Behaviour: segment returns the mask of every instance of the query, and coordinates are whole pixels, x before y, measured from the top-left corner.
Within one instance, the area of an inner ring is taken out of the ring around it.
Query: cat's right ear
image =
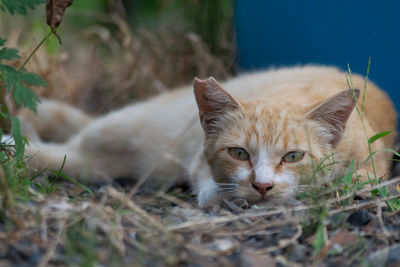
[[[320,124],[324,126],[326,130],[329,135],[329,141],[332,147],[336,147],[344,133],[345,128],[347,121],[351,114],[355,106],[360,95],[360,90],[354,88],[354,91],[347,90],[339,93],[330,98],[312,110],[308,114],[309,118],[319,122]]]
[[[236,99],[223,89],[219,83],[212,77],[211,77],[206,80],[201,80],[197,78],[194,79],[194,92],[199,111],[200,120],[203,128],[207,134],[215,125],[215,121],[222,116],[228,112],[236,109],[240,107],[240,103]]]

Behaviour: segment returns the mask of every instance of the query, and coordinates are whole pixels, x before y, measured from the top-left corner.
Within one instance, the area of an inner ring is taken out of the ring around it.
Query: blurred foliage
[[[0,0],[0,8],[4,13],[6,10],[13,15],[16,13],[23,15],[27,15],[27,12],[30,8],[31,10],[35,9],[36,5],[39,5],[45,3],[45,0]]]
[[[107,6],[107,1],[103,0],[89,0],[81,1],[77,0],[79,1],[74,1],[72,5],[72,8],[79,8],[95,10],[102,11],[106,10]]]
[[[233,1],[189,0],[89,0],[74,2],[68,9],[62,24],[57,30],[63,41],[63,45],[59,47],[58,40],[51,35],[25,68],[29,71],[38,74],[50,85],[46,87],[40,86],[34,90],[40,97],[61,99],[94,114],[103,113],[122,106],[134,100],[142,99],[186,84],[190,84],[194,76],[205,78],[212,76],[222,81],[235,73],[235,43],[232,29]],[[38,10],[22,20],[10,16],[0,18],[0,35],[7,36],[8,44],[19,49],[22,58],[26,58],[32,50],[32,40],[40,41],[49,31],[44,22],[44,4]]]
[[[213,53],[220,53],[223,47],[221,47],[226,39],[232,40],[233,0],[154,0],[150,1],[142,0],[136,1],[124,0],[131,26],[135,29],[142,27],[152,28],[157,27],[161,24],[166,24],[170,27],[177,27],[178,23],[180,27],[184,27],[186,31],[194,32],[199,35],[208,46]]]
[[[232,0],[221,0],[217,1],[213,0],[205,0],[201,1],[197,0],[187,1],[183,0],[179,0],[183,7],[185,17],[190,24],[191,30],[199,34],[202,38],[209,46],[212,52],[219,52],[220,44],[224,34],[228,34],[231,38],[228,39],[232,41],[232,33],[233,5]]]

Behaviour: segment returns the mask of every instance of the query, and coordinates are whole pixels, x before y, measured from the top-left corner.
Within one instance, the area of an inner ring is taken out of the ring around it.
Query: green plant
[[[361,122],[368,146],[369,152],[368,156],[364,162],[371,162],[373,170],[372,174],[367,174],[368,181],[360,182],[354,160],[346,164],[341,176],[334,179],[330,186],[326,187],[318,181],[317,177],[329,175],[333,169],[340,168],[335,159],[334,154],[325,156],[318,163],[313,161],[312,174],[304,177],[302,183],[306,185],[304,190],[300,190],[300,197],[309,201],[312,207],[306,222],[302,223],[306,232],[315,234],[313,244],[314,256],[317,256],[324,247],[326,238],[326,218],[328,213],[328,209],[332,204],[332,197],[336,198],[336,203],[342,206],[349,206],[352,202],[356,193],[361,190],[368,184],[377,188],[370,191],[373,198],[379,197],[384,198],[388,197],[387,186],[378,186],[379,180],[375,168],[374,155],[379,152],[372,149],[372,144],[378,140],[390,134],[391,131],[380,132],[370,137],[367,135],[364,117],[365,99],[368,77],[370,69],[371,59],[368,63],[367,73],[365,78],[363,94],[360,99],[361,105],[355,105],[355,108]],[[400,198],[387,200],[386,203],[389,211],[393,211],[400,210]],[[357,101],[351,75],[350,67],[348,65],[348,75],[346,76],[349,89],[353,97],[354,101]],[[397,152],[391,149],[384,149],[384,151],[388,151],[400,156]],[[396,186],[399,193],[400,193],[400,186]]]
[[[50,169],[50,172],[55,175],[56,175],[57,178],[56,179],[60,178],[60,177],[65,179],[78,186],[87,192],[91,195],[93,195],[93,192],[86,186],[80,183],[75,179],[63,173],[63,169],[66,161],[66,157],[65,155],[60,169],[61,170],[56,170]]]
[[[0,8],[3,12],[7,11],[11,14],[14,15],[14,13],[17,13],[23,15],[27,15],[28,8],[32,10],[35,9],[35,6],[38,5],[45,3],[45,0],[0,0]]]
[[[10,121],[12,128],[12,139],[4,140],[2,130],[0,130],[0,136],[1,140],[0,145],[1,185],[0,193],[3,195],[2,208],[1,212],[3,219],[7,222],[9,217],[15,225],[19,225],[16,215],[14,198],[22,199],[27,199],[29,195],[29,188],[32,184],[28,174],[28,169],[24,162],[26,141],[22,135],[19,119],[9,114],[7,106],[2,104],[0,110],[0,118],[4,121]],[[11,63],[16,60],[21,60],[17,49],[6,47],[6,39],[0,39],[0,88],[2,97],[7,93],[12,95],[13,99],[18,106],[23,106],[35,112],[39,99],[29,86],[46,86],[46,82],[41,79],[39,75],[27,72],[24,68],[26,64],[37,49],[41,44],[38,46],[19,68],[14,67]],[[34,9],[36,5],[44,3],[42,0],[0,0],[0,10],[7,11],[12,14],[16,13],[26,15],[28,9]]]
[[[369,182],[363,184],[370,183],[371,186],[378,185],[379,181],[379,177],[377,175],[375,167],[374,156],[378,151],[373,151],[371,145],[376,141],[392,133],[391,131],[387,131],[378,133],[371,137],[368,136],[365,125],[364,118],[365,113],[364,112],[365,100],[367,85],[371,62],[371,58],[369,58],[366,77],[365,78],[361,109],[356,104],[355,106],[357,113],[361,121],[364,133],[368,143],[369,154],[365,162],[370,161],[373,169],[373,175],[372,179],[367,173]],[[353,97],[354,101],[356,101],[355,91],[354,86],[352,81],[351,72],[350,66],[348,64],[348,74],[346,77],[348,86],[351,93]],[[379,194],[380,197],[384,198],[388,197],[386,185],[378,188],[371,191],[371,196],[375,197]],[[400,210],[400,198],[387,200],[386,202],[390,210],[394,211],[396,210]],[[399,155],[397,152],[391,149],[384,149],[385,151],[389,151],[397,155]]]

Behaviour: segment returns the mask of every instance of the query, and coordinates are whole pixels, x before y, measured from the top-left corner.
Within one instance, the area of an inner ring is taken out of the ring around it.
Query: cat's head
[[[292,197],[302,175],[312,172],[312,163],[318,163],[321,157],[332,153],[343,135],[346,123],[354,107],[355,99],[359,98],[359,90],[355,90],[353,95],[347,90],[329,98],[324,103],[309,103],[309,105],[297,105],[295,101],[278,102],[279,98],[272,99],[262,98],[252,101],[243,101],[236,99],[223,89],[213,77],[206,80],[194,79],[194,90],[199,112],[201,124],[205,133],[204,153],[211,170],[215,182],[218,187],[217,193],[224,197],[241,197],[250,202],[256,202],[261,200],[286,199]]]

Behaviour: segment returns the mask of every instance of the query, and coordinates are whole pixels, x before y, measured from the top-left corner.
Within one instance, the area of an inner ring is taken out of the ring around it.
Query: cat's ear
[[[212,77],[211,77],[206,80],[201,80],[197,78],[194,79],[194,92],[199,111],[200,120],[203,127],[206,132],[210,130],[218,118],[227,112],[234,110],[240,107],[240,103],[236,99],[223,89],[219,83]]]
[[[332,136],[328,139],[333,148],[337,145],[343,135],[344,131],[347,121],[353,110],[359,97],[360,93],[359,89],[354,89],[354,91],[347,90],[337,94],[327,100],[315,108],[311,110],[308,114],[308,118],[319,122],[328,132]]]

